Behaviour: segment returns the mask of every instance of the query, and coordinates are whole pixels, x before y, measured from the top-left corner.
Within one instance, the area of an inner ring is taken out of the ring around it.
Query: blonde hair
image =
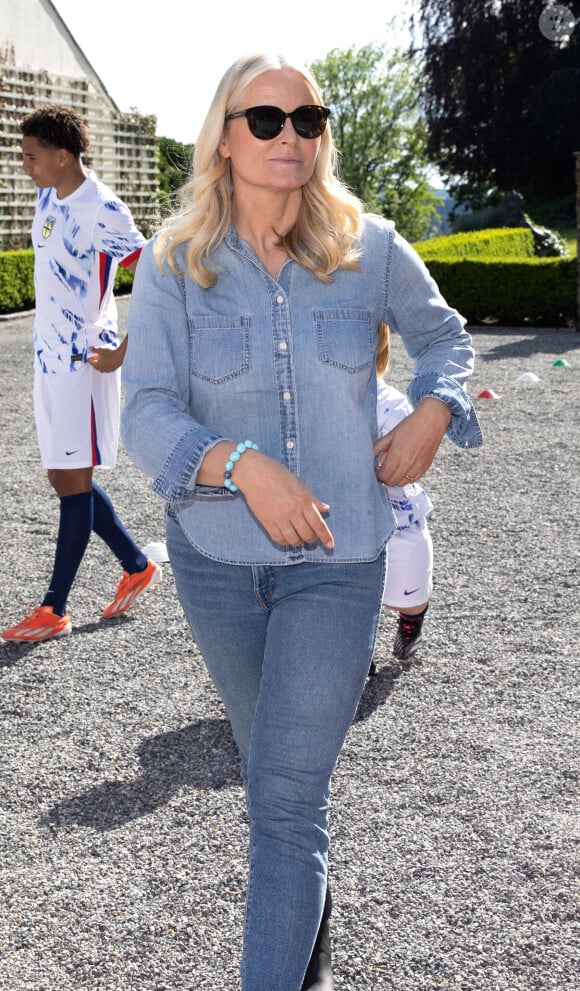
[[[390,327],[385,323],[381,322],[378,326],[377,331],[376,362],[376,372],[378,377],[382,378],[388,368],[390,357]]]
[[[290,68],[302,77],[311,90],[314,101],[323,104],[322,93],[309,69],[293,65],[280,55],[257,54],[240,58],[227,70],[219,84],[195,145],[192,176],[181,190],[181,208],[166,221],[157,237],[154,252],[160,268],[165,260],[176,274],[180,274],[175,257],[176,248],[186,242],[186,265],[191,278],[205,289],[215,285],[219,274],[211,268],[210,257],[224,239],[232,220],[231,201],[232,182],[229,159],[222,158],[219,149],[223,138],[226,115],[234,109],[244,89],[255,79],[266,71]],[[335,175],[336,152],[329,125],[321,136],[319,152],[313,174],[305,185],[296,225],[280,239],[290,258],[310,270],[323,282],[330,282],[330,274],[340,268],[358,269],[358,245],[362,223],[362,204]]]

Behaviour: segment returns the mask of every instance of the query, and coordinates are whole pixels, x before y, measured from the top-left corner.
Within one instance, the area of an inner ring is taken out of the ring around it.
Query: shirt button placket
[[[281,434],[283,446],[282,453],[283,463],[291,470],[296,472],[298,464],[296,436],[296,412],[294,399],[295,395],[291,349],[289,345],[290,327],[286,297],[279,291],[276,296],[275,319],[275,339],[277,343],[277,358],[275,364],[278,392],[281,397],[280,407],[281,425]]]

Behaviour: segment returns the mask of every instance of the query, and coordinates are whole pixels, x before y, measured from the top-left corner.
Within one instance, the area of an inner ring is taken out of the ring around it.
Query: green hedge
[[[501,262],[491,258],[450,260],[426,259],[425,263],[447,301],[472,323],[496,322],[510,326],[563,326],[574,322],[576,310],[576,258],[510,259]]]
[[[33,250],[25,250],[0,252],[0,312],[9,313],[27,309],[34,305]]]
[[[129,271],[118,265],[114,286],[115,293],[126,293],[131,291],[134,275]]]
[[[544,258],[522,257],[521,252],[532,235],[527,229],[499,229],[432,239],[414,245],[438,284],[445,298],[472,323],[495,321],[505,325],[561,326],[574,322],[576,313],[576,258]],[[10,313],[34,307],[33,250],[28,250],[0,252],[0,313]],[[129,291],[134,277],[119,266],[115,283],[115,291]],[[479,257],[460,255],[468,243],[470,252],[480,251]],[[511,253],[517,244],[520,252],[519,257]]]
[[[33,308],[35,304],[34,283],[34,260],[32,248],[22,250],[0,252],[0,313],[11,313]],[[115,291],[120,292],[130,292],[133,280],[133,274],[119,266],[115,281]]]
[[[424,241],[415,243],[414,247],[423,259],[453,260],[463,258],[492,258],[500,261],[507,258],[533,258],[535,254],[535,243],[533,234],[530,228],[497,228],[437,237]]]

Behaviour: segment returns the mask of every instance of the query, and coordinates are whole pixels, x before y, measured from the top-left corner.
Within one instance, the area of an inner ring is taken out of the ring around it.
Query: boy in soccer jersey
[[[89,149],[89,135],[84,121],[72,108],[51,104],[34,110],[21,121],[23,169],[38,188],[32,236],[35,257],[34,408],[41,459],[50,483],[60,498],[60,520],[52,578],[43,602],[19,623],[1,633],[4,639],[14,641],[40,641],[69,634],[73,626],[66,606],[70,590],[87,547],[92,529],[103,540],[122,564],[123,574],[112,600],[102,612],[106,619],[125,612],[141,593],[161,580],[161,568],[142,553],[120,520],[106,492],[92,480],[96,465],[112,468],[116,463],[120,409],[120,370],[128,340],[119,343],[113,285],[118,263],[134,272],[145,239],[138,230],[126,205],[84,165],[82,157]]]
[[[383,605],[398,613],[397,632],[393,647],[393,654],[397,659],[407,660],[414,655],[422,640],[422,628],[432,590],[433,544],[426,518],[433,508],[430,498],[424,488],[417,481],[400,487],[386,486],[396,520],[397,527],[389,541],[388,550],[387,575],[383,595]],[[403,393],[380,379],[377,386],[377,416],[380,436],[387,434],[413,410]]]
[[[384,607],[398,612],[397,632],[393,646],[393,655],[399,660],[408,660],[414,655],[422,641],[422,629],[432,591],[433,545],[426,518],[433,508],[430,498],[419,483],[415,482],[400,486],[386,486],[397,525],[388,545],[387,572],[382,601]],[[402,393],[383,380],[390,358],[390,330],[386,324],[379,324],[376,361],[377,381],[377,420],[379,437],[385,436],[413,411],[410,403]],[[376,672],[375,661],[370,664],[369,674],[373,676]]]

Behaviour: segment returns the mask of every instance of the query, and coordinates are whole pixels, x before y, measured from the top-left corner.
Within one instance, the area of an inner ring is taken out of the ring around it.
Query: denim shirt
[[[453,412],[447,436],[462,448],[478,447],[483,441],[475,412],[462,384],[472,370],[474,354],[462,317],[445,302],[417,254],[384,219],[368,215],[364,217],[359,271],[339,270],[326,285],[294,260],[286,260],[276,280],[269,275],[251,248],[231,229],[210,260],[219,277],[214,287],[203,290],[186,274],[177,277],[167,266],[161,274],[149,243],[142,252],[133,289],[128,323],[129,345],[123,367],[125,400],[121,437],[132,460],[147,475],[194,547],[209,558],[232,564],[281,565],[312,561],[360,562],[374,560],[384,547],[395,525],[386,490],[376,479],[373,443],[377,438],[375,353],[378,323],[384,321],[402,337],[416,370],[407,394],[414,406],[429,395],[443,400]],[[319,542],[292,547],[275,544],[248,508],[241,492],[196,485],[196,475],[205,454],[226,437],[235,444],[248,439],[300,477],[317,497],[331,506],[326,518],[336,543],[332,551]],[[183,245],[175,255],[180,268],[185,273]]]

